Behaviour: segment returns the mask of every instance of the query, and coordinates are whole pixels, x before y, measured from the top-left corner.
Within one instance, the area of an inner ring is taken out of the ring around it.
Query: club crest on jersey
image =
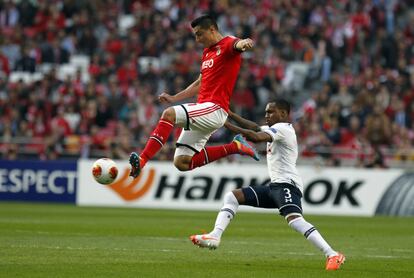
[[[216,56],[218,56],[222,53],[221,52],[220,46],[217,46],[217,49]]]
[[[270,128],[271,131],[276,134],[277,132],[277,130],[273,128]]]

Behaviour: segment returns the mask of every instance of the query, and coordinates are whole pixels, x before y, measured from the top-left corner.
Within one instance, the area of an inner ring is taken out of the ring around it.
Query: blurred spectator
[[[21,0],[18,5],[20,24],[24,27],[32,27],[34,23],[34,19],[36,15],[37,11],[37,8],[33,1],[27,0]]]
[[[89,56],[93,56],[95,53],[98,46],[98,41],[94,33],[92,28],[86,28],[82,32],[78,41],[77,46],[79,50],[79,52],[85,54]]]
[[[30,51],[31,50],[26,47],[23,47],[22,50],[22,56],[17,62],[15,68],[16,71],[25,71],[33,73],[36,69],[36,62],[35,58],[32,57]]]
[[[19,20],[19,11],[16,6],[14,1],[10,0],[7,0],[3,1],[2,6],[0,12],[0,26],[1,28],[5,28],[9,27],[12,28],[16,26],[18,24]]]
[[[9,61],[6,55],[4,55],[0,50],[0,74],[3,76],[8,76],[10,74],[10,70]]]
[[[387,168],[385,161],[384,155],[383,155],[381,150],[379,148],[375,148],[372,156],[369,160],[365,165],[366,168]]]
[[[9,67],[10,69],[14,69],[16,62],[20,59],[21,55],[21,45],[13,41],[9,35],[2,36],[0,40],[4,41],[0,44],[0,52],[5,56],[6,56],[9,62]]]
[[[253,93],[247,86],[247,81],[245,80],[240,80],[237,85],[234,91],[233,96],[233,104],[236,108],[234,112],[246,118],[253,118],[254,116],[255,99]]]
[[[389,118],[384,114],[379,106],[375,106],[373,113],[368,116],[366,120],[366,136],[368,140],[371,144],[375,146],[384,145],[388,145],[391,141],[391,126]]]
[[[60,45],[60,41],[56,38],[54,39],[53,39],[51,43],[45,42],[42,47],[41,50],[41,55],[43,64],[44,63],[55,63],[59,64],[68,63],[69,61],[69,52]]]

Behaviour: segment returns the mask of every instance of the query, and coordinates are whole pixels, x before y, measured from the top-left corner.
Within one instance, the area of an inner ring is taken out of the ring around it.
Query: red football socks
[[[167,140],[169,136],[173,129],[174,125],[173,123],[169,121],[164,119],[160,119],[156,127],[152,133],[144,149],[140,155],[141,161],[141,168],[160,150]]]
[[[238,153],[238,150],[236,142],[232,142],[227,144],[218,146],[211,146],[203,148],[200,152],[195,154],[192,158],[190,165],[191,170],[195,168],[200,167],[217,160],[221,158],[229,155]]]

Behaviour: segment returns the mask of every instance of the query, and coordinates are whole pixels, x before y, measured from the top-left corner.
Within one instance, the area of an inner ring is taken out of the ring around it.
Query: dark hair
[[[191,27],[194,28],[197,26],[199,26],[203,29],[207,29],[211,26],[214,26],[215,29],[218,30],[218,26],[214,17],[210,15],[206,14],[207,15],[203,15],[195,19],[191,22]]]
[[[290,104],[287,100],[280,98],[278,98],[272,102],[270,102],[278,108],[278,109],[285,110],[287,113],[288,114],[290,113],[290,109],[291,105]]]

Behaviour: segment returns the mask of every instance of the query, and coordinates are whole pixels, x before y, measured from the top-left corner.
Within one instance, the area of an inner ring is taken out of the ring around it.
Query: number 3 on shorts
[[[283,188],[283,189],[285,192],[285,203],[292,203],[292,196],[289,188]]]

